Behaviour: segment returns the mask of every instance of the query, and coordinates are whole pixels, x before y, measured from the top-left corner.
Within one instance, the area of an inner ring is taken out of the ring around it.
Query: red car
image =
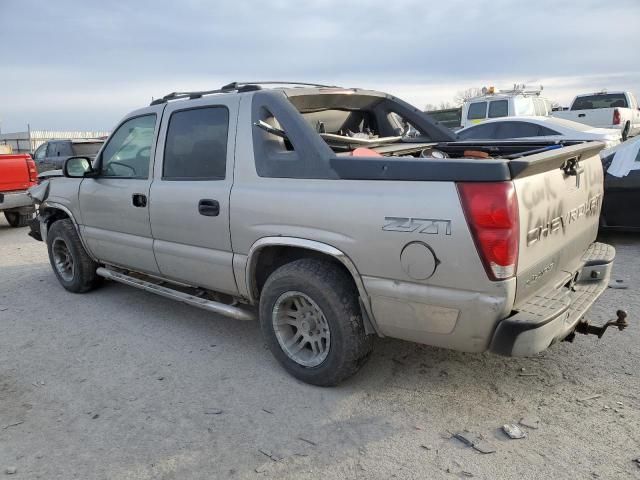
[[[38,173],[35,163],[29,154],[6,154],[0,156],[0,211],[3,211],[9,225],[13,227],[26,227],[33,216],[35,209],[32,199],[27,195],[27,189],[37,184],[37,177]]]

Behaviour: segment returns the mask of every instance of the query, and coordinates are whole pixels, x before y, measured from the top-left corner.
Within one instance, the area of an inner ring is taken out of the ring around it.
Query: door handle
[[[585,114],[578,114],[578,117],[584,117],[587,115]]]
[[[132,202],[133,206],[141,208],[143,208],[147,206],[147,199],[146,195],[139,193],[136,193],[132,194]]]
[[[198,206],[198,210],[201,215],[206,216],[218,216],[220,212],[220,206],[218,200],[208,199],[200,199]]]

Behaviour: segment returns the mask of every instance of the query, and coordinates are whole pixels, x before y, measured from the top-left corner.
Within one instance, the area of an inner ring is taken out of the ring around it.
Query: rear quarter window
[[[496,137],[498,139],[509,139],[529,137],[535,137],[540,135],[540,126],[536,124],[527,122],[501,122]]]
[[[485,123],[467,129],[458,133],[458,140],[483,139],[494,139],[496,130],[498,124],[494,123]]]

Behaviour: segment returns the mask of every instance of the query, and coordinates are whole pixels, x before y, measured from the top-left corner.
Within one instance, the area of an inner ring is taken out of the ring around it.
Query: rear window
[[[508,116],[508,100],[499,100],[495,101],[490,101],[489,108],[488,117],[491,118],[505,117]]]
[[[628,103],[625,94],[621,93],[614,94],[600,94],[584,96],[576,98],[570,110],[581,110],[607,108],[628,108]]]
[[[473,120],[474,119],[482,119],[486,118],[487,102],[476,102],[470,104],[468,110],[467,119]]]

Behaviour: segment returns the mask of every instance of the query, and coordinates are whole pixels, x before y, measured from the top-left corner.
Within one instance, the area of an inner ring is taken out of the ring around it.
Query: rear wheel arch
[[[260,298],[262,288],[270,275],[280,267],[288,263],[305,258],[325,260],[346,273],[353,283],[358,294],[367,332],[380,335],[371,310],[370,302],[359,273],[353,262],[345,253],[330,245],[320,242],[305,239],[281,237],[265,237],[255,242],[249,252],[246,270],[246,282],[250,301],[257,304]]]

